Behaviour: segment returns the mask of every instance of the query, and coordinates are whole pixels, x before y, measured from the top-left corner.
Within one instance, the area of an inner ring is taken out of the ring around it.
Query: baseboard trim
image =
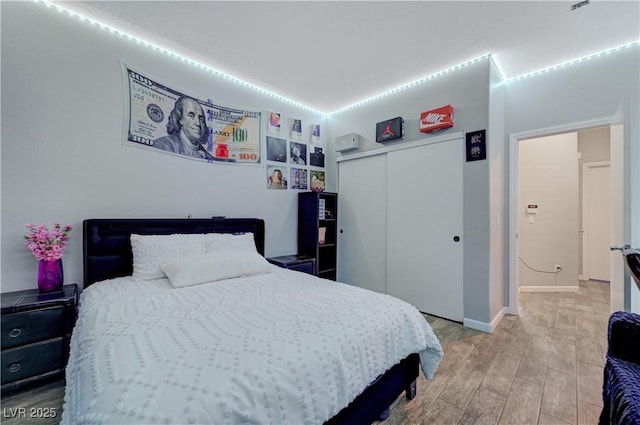
[[[492,320],[491,323],[482,322],[472,319],[464,318],[463,322],[463,326],[473,329],[488,333],[493,333],[493,332],[506,313],[507,308],[504,306]]]
[[[579,292],[579,286],[519,286],[519,292]]]

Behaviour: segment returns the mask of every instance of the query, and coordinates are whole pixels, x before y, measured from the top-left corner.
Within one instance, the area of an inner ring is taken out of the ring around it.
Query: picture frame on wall
[[[320,135],[320,124],[312,124],[311,127],[311,133],[310,142],[313,144],[318,144],[321,142]]]
[[[293,140],[297,141],[301,141],[302,139],[302,120],[300,119],[291,119],[291,125],[290,138]]]
[[[277,137],[266,136],[267,159],[268,161],[285,162],[287,161],[287,143],[285,139],[275,138]]]
[[[310,152],[309,157],[309,162],[311,166],[319,167],[324,168],[325,166],[325,156],[323,152],[323,148],[319,147],[314,147],[314,152]]]
[[[308,188],[308,173],[307,169],[294,167],[290,167],[290,189],[307,190]]]
[[[470,132],[465,134],[466,142],[466,161],[468,162],[480,160],[486,160],[486,129]]]
[[[279,165],[267,165],[267,188],[275,190],[286,190],[288,186],[287,175],[287,167]]]
[[[318,192],[325,192],[325,172],[317,170],[309,170],[310,180],[310,190]]]
[[[281,114],[276,112],[271,111],[270,113],[268,125],[268,133],[276,135],[279,135],[281,131]]]
[[[293,164],[302,165],[307,165],[307,145],[304,143],[293,142],[293,140],[290,144],[290,152],[289,158],[290,158],[289,162]]]

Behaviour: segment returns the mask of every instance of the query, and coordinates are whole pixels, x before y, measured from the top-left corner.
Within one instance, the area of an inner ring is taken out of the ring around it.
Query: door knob
[[[630,248],[630,245],[622,245],[618,246],[610,246],[610,250],[613,251],[617,250],[622,251]]]
[[[456,236],[453,237],[454,242],[458,242],[460,241],[460,237],[456,235]]]

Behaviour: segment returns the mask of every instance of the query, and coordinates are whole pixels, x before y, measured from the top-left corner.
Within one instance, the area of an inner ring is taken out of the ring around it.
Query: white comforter
[[[341,410],[378,376],[411,353],[419,351],[423,372],[430,379],[442,357],[442,349],[430,326],[414,307],[393,297],[275,267],[271,273],[173,289],[167,280],[133,281],[127,277],[93,284],[82,293],[78,320],[72,336],[62,423],[67,424],[321,424]]]

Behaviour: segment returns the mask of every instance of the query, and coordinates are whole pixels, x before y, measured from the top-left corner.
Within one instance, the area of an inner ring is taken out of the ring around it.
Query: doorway
[[[579,226],[580,219],[579,195],[578,132],[571,132],[521,140],[519,143],[518,232],[519,292],[574,292],[578,290]]]
[[[509,295],[509,304],[508,313],[518,315],[520,274],[519,268],[520,262],[520,256],[518,239],[520,231],[520,216],[526,213],[521,209],[522,204],[519,191],[520,172],[519,168],[520,143],[528,139],[537,138],[601,128],[609,128],[614,122],[613,117],[600,119],[519,133],[510,135],[509,192]],[[612,173],[623,166],[622,160],[616,161],[612,158],[611,165]],[[623,205],[611,205],[622,212]],[[577,291],[578,280],[576,275],[575,283]],[[555,269],[555,263],[550,271],[554,273]],[[614,288],[610,297],[614,299]],[[615,143],[622,144],[622,140]]]

